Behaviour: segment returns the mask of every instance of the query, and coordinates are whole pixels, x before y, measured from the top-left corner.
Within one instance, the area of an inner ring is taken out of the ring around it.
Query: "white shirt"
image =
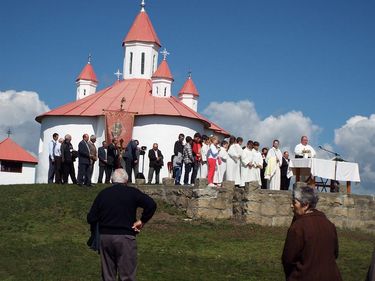
[[[54,161],[54,146],[56,146],[56,141],[52,140],[51,140],[49,144],[49,156],[52,161]]]
[[[294,151],[295,153],[295,155],[300,156],[306,158],[314,158],[316,156],[316,152],[315,151],[311,146],[307,144],[308,145],[304,145],[301,143],[297,145],[296,146]]]
[[[56,156],[61,156],[61,143],[59,142],[57,142],[55,147],[54,154]]]

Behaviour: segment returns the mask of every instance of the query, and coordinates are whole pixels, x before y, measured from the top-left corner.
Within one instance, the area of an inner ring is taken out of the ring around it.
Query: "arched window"
[[[167,87],[165,87],[164,90],[164,96],[166,96],[167,91]]]
[[[159,87],[156,87],[156,93],[158,96],[159,92]]]
[[[85,97],[86,93],[86,89],[85,88],[83,94]]]
[[[154,74],[156,66],[155,58],[156,60],[156,55],[153,55],[153,71],[152,71]]]
[[[141,57],[141,72],[142,76],[144,74],[145,62],[145,54],[146,53],[142,52]]]
[[[132,74],[132,70],[133,58],[133,52],[130,52],[130,59],[129,70],[129,74]]]

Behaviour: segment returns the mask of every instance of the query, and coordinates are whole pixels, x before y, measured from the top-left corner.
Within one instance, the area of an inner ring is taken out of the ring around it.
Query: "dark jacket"
[[[116,184],[107,188],[106,188],[99,193],[95,199],[91,208],[87,216],[87,222],[94,228],[96,223],[99,222],[99,230],[100,234],[127,235],[134,235],[138,234],[131,228],[136,220],[137,208],[142,208],[143,210],[140,221],[145,224],[149,221],[155,212],[156,208],[156,204],[152,198],[135,188],[121,184]]]
[[[183,154],[183,150],[184,146],[182,142],[178,141],[176,141],[174,145],[174,155],[177,156],[179,152],[180,153]]]
[[[115,166],[116,163],[118,158],[119,153],[118,150],[112,142],[108,147],[107,152],[107,164],[111,166]]]
[[[286,177],[288,172],[289,161],[287,161],[283,156],[282,159],[282,165],[280,167],[281,176],[284,177],[282,176]]]
[[[72,156],[73,147],[71,143],[67,143],[65,140],[61,145],[61,152],[62,162],[65,163],[72,163],[74,160]]]
[[[83,140],[79,143],[78,148],[78,152],[79,164],[90,164],[90,151],[88,142],[87,142],[84,140]]]
[[[334,224],[327,219],[324,213],[314,209],[313,212],[300,216],[295,216],[289,229],[287,235],[282,256],[282,261],[286,278],[287,281],[341,281],[342,279],[335,260],[337,259],[339,250],[337,233]]]
[[[157,154],[160,159],[158,161],[155,152],[155,150],[151,149],[150,149],[148,153],[149,161],[149,167],[153,167],[156,168],[163,166],[163,156],[160,150],[158,148],[157,153]]]
[[[106,163],[107,157],[107,152],[106,152],[104,147],[103,146],[98,148],[98,152],[99,166],[105,166],[108,164]]]
[[[129,161],[134,162],[136,159],[137,161],[137,144],[135,140],[131,140],[128,144],[125,149],[124,155],[123,157],[128,159]]]

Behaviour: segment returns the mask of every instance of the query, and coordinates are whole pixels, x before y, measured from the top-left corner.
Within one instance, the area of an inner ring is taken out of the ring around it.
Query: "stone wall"
[[[243,188],[235,188],[233,182],[224,182],[223,188],[215,188],[207,187],[207,181],[203,179],[198,179],[195,186],[174,186],[172,181],[168,179],[163,179],[163,185],[145,185],[140,183],[138,187],[154,198],[163,200],[185,211],[187,216],[194,219],[201,218],[209,220],[222,219],[235,219],[247,223],[252,223],[269,226],[289,226],[293,215],[290,207],[291,201],[291,191],[275,191],[258,189],[256,185],[250,184]],[[375,232],[375,200],[374,196],[367,196],[350,194],[321,192],[317,208],[325,213],[330,220],[339,228],[358,229],[368,232]]]

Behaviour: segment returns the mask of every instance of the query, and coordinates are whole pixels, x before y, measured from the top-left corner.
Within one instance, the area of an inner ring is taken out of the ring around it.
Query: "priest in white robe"
[[[225,174],[226,174],[228,155],[227,148],[228,150],[228,142],[226,141],[222,141],[221,146],[221,148],[219,152],[219,155],[215,172],[214,177],[214,183],[218,185],[219,186],[221,186],[224,179]]]
[[[267,165],[265,175],[265,177],[269,178],[269,186],[270,190],[280,190],[281,178],[281,174],[280,167],[282,164],[282,153],[279,148],[279,141],[274,139],[273,143],[273,147],[268,151],[266,158]]]
[[[260,187],[262,183],[261,181],[261,177],[260,170],[263,169],[263,158],[260,152],[259,151],[259,142],[255,141],[254,141],[253,145],[252,154],[252,161],[251,165],[252,167],[249,172],[249,177],[251,182],[257,182]]]
[[[307,136],[303,136],[301,137],[301,141],[300,143],[296,145],[294,152],[295,152],[295,158],[314,158],[316,155],[316,153],[313,147],[308,144],[308,140]]]
[[[234,181],[236,185],[240,185],[241,181],[240,172],[241,159],[242,153],[242,148],[241,146],[244,140],[240,137],[238,137],[236,141],[231,144],[228,149],[228,157],[229,155],[227,162],[227,180]],[[233,140],[230,139],[230,144]]]
[[[253,143],[250,139],[247,143],[247,145],[243,150],[241,160],[241,181],[240,186],[245,186],[246,183],[251,181],[251,180],[250,176],[252,167],[253,159],[253,153],[252,149],[253,147]]]

